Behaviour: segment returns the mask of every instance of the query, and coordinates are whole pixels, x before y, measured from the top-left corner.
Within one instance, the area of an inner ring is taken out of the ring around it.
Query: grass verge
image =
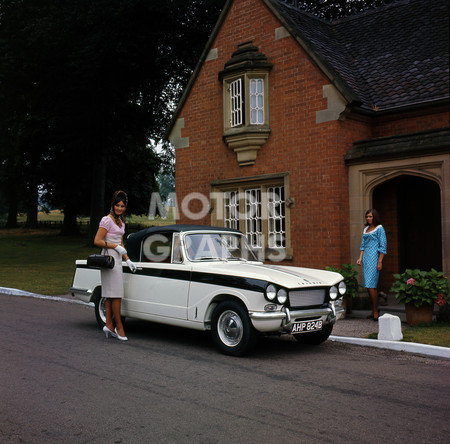
[[[403,341],[406,342],[420,343],[445,347],[450,347],[450,325],[446,323],[438,323],[424,324],[426,323],[413,326],[409,326],[402,329],[403,337]],[[377,339],[378,333],[373,333],[368,336],[369,339]]]
[[[53,296],[67,294],[72,283],[76,259],[85,259],[89,254],[98,253],[99,249],[90,244],[87,235],[71,237],[60,236],[58,229],[39,229],[31,230],[24,228],[0,230],[0,242],[2,254],[0,256],[0,287],[14,288],[34,293]],[[150,220],[145,216],[135,216],[127,217],[127,224],[139,225],[142,227],[166,225],[175,222],[170,211],[169,218]],[[45,220],[62,222],[63,216],[62,212],[57,209],[47,214],[40,212],[38,216],[39,221]],[[87,217],[85,221],[80,218],[79,222],[88,222]],[[25,216],[21,217],[25,220]]]
[[[429,324],[420,324],[416,326],[407,327],[403,332],[403,341],[421,343],[440,346],[446,347],[450,347],[450,325],[441,323],[433,323]]]
[[[0,237],[0,243],[2,247],[2,255],[0,255],[0,286],[18,289],[44,295],[58,295],[67,294],[72,283],[73,274],[75,270],[75,259],[85,259],[89,254],[95,253],[98,249],[90,245],[87,237],[70,237],[60,236],[56,230],[36,230],[32,231],[24,230],[2,230]]]

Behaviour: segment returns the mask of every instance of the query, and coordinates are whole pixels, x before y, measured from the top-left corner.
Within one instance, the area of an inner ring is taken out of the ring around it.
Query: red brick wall
[[[275,29],[282,26],[259,0],[237,1],[231,8],[212,48],[218,48],[218,59],[206,62],[201,71],[180,116],[184,117],[185,127],[182,132],[182,137],[189,137],[189,147],[176,150],[176,184],[178,203],[190,192],[209,193],[211,180],[243,177],[290,171],[290,197],[295,198],[295,205],[291,209],[291,230],[294,259],[291,264],[321,267],[330,264],[337,265],[349,260],[348,223],[348,196],[347,173],[343,157],[348,148],[349,131],[346,137],[340,133],[347,123],[335,122],[316,125],[316,111],[327,108],[327,100],[323,98],[322,86],[330,83],[291,37],[275,41]],[[271,135],[260,151],[254,166],[239,167],[235,154],[223,143],[222,88],[217,76],[239,44],[252,39],[252,41],[274,66],[270,74],[270,119]],[[209,216],[198,222],[210,224]],[[182,215],[181,222],[192,222]],[[190,209],[195,209],[195,201]]]
[[[322,268],[328,265],[339,266],[350,261],[349,232],[348,173],[343,156],[356,140],[411,131],[412,127],[428,129],[431,122],[439,127],[444,116],[439,117],[439,124],[429,117],[426,122],[420,117],[379,122],[373,129],[368,122],[352,120],[338,121],[316,124],[316,111],[327,109],[327,100],[323,98],[322,86],[331,83],[292,37],[275,40],[275,29],[282,26],[260,0],[243,0],[234,2],[211,48],[218,48],[218,58],[204,63],[179,117],[185,119],[181,137],[189,137],[189,147],[176,149],[176,191],[179,206],[187,194],[195,191],[209,196],[211,180],[238,178],[273,173],[290,172],[290,197],[296,200],[291,210],[291,233],[294,258],[289,264]],[[239,167],[235,153],[223,142],[222,86],[217,77],[239,44],[251,40],[273,65],[269,78],[270,86],[270,119],[271,135],[258,153],[255,166]],[[211,224],[210,216],[194,222],[182,214],[179,222]],[[191,203],[190,211],[200,211],[199,201]]]
[[[398,135],[448,127],[450,123],[450,113],[446,111],[427,114],[422,113],[406,113],[402,115],[387,117],[377,120],[373,124],[373,137],[378,137]]]

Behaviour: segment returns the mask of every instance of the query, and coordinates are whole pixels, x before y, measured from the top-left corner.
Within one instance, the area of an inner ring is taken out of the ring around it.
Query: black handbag
[[[114,267],[115,263],[114,258],[106,253],[105,255],[101,254],[93,254],[88,256],[87,261],[87,265],[89,268],[93,268],[97,269],[106,268],[112,269]],[[105,249],[107,253],[106,244],[106,240],[105,242]]]

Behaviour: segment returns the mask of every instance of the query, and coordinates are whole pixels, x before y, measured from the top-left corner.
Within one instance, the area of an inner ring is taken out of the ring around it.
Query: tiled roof
[[[449,99],[449,27],[448,0],[402,0],[356,15],[332,22],[328,22],[291,5],[286,0],[266,0],[266,4],[272,7],[285,22],[290,32],[305,45],[309,52],[336,81],[341,83],[363,108],[382,111]]]

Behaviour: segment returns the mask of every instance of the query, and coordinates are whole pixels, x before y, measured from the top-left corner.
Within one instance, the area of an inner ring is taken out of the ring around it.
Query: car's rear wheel
[[[101,297],[101,295],[97,295],[95,299],[94,298],[95,310],[95,314],[98,325],[102,328],[106,325],[106,321],[105,304],[106,298]]]
[[[333,324],[326,324],[322,330],[317,332],[297,334],[293,335],[298,342],[302,344],[314,345],[318,345],[326,341],[331,334],[333,328]]]
[[[256,342],[257,336],[256,332],[248,316],[246,309],[239,303],[235,301],[223,301],[213,310],[211,328],[213,340],[216,345],[222,353],[233,356],[242,356],[249,352]]]
[[[106,298],[102,297],[99,293],[94,299],[96,320],[99,326],[102,328],[106,325],[106,317],[105,306]],[[121,315],[121,320],[124,325],[125,322],[125,317]]]

